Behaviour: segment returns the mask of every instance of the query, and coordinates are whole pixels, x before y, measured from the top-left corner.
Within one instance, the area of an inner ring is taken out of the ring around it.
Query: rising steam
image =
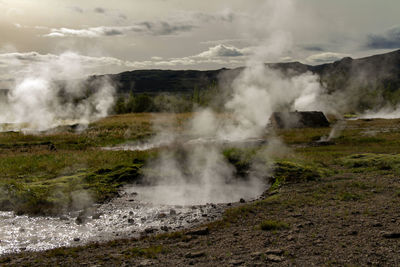
[[[15,84],[9,91],[7,95],[1,97],[2,107],[0,111],[0,131],[9,130],[42,131],[61,125],[68,124],[87,124],[93,121],[108,115],[108,113],[114,102],[114,94],[115,90],[111,82],[105,78],[101,80],[100,79],[90,82],[78,79],[83,71],[80,63],[79,58],[76,54],[68,52],[63,54],[50,63],[44,63],[38,62],[33,64],[20,72],[20,77],[16,79]]]
[[[271,174],[271,153],[284,150],[282,144],[276,138],[268,140],[268,148],[260,152],[251,163],[248,176],[244,179],[238,179],[234,166],[227,161],[223,154],[226,142],[231,147],[235,147],[238,143],[254,138],[264,138],[268,132],[266,127],[273,112],[283,110],[308,110],[312,109],[327,110],[330,105],[323,105],[319,103],[323,92],[317,76],[307,73],[302,75],[289,77],[278,71],[267,67],[264,62],[285,52],[291,45],[291,38],[290,33],[280,31],[280,20],[290,17],[289,13],[295,11],[291,1],[268,1],[268,10],[274,16],[262,15],[271,19],[263,25],[268,34],[263,45],[259,46],[254,55],[247,63],[246,67],[234,81],[227,86],[220,84],[221,87],[230,87],[232,91],[224,102],[223,112],[226,116],[219,115],[210,108],[199,110],[187,125],[184,131],[184,136],[190,136],[194,139],[184,144],[182,135],[176,134],[172,143],[177,144],[166,152],[162,152],[158,158],[149,164],[145,180],[153,186],[146,189],[139,189],[143,199],[153,202],[167,204],[202,204],[212,202],[220,202],[237,201],[241,198],[251,198],[259,196],[266,188],[266,177]],[[160,133],[164,133],[161,127]]]

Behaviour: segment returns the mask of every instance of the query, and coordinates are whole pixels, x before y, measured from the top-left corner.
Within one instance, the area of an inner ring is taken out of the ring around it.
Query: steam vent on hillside
[[[281,129],[298,128],[309,128],[328,127],[329,123],[323,112],[317,111],[304,111],[300,112],[297,111],[293,112],[275,112],[271,115],[270,122],[273,127]]]

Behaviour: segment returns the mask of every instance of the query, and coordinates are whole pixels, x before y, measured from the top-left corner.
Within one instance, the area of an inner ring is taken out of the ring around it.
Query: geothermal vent
[[[270,119],[270,123],[271,123],[273,127],[281,129],[296,128],[305,128],[309,127],[313,128],[322,127],[328,127],[329,123],[323,112],[317,111],[304,111],[300,112],[296,111],[294,112],[275,112],[271,115]]]

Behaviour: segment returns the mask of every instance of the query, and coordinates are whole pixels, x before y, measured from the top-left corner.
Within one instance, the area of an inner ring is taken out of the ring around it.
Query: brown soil
[[[348,266],[400,266],[400,178],[391,175],[347,173],[325,178],[319,181],[285,185],[273,194],[266,193],[263,201],[249,203],[235,204],[226,214],[224,220],[204,226],[210,230],[195,231],[191,230],[181,233],[144,237],[139,240],[118,240],[102,244],[93,244],[83,247],[59,249],[35,253],[27,252],[14,255],[7,255],[0,258],[0,265],[5,266],[185,266],[189,265],[202,266]],[[288,229],[261,230],[260,225],[265,220],[283,222],[289,225]]]

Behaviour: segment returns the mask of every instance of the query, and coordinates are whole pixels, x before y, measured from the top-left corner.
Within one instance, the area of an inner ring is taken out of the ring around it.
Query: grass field
[[[154,150],[142,152],[132,151],[104,151],[101,147],[148,139],[160,128],[169,128],[176,132],[180,131],[193,114],[149,114],[143,113],[111,116],[92,124],[83,132],[75,132],[66,127],[39,134],[25,134],[13,132],[0,132],[0,208],[4,210],[14,209],[20,213],[47,214],[54,214],[73,208],[74,196],[79,195],[83,192],[88,192],[93,201],[101,202],[113,196],[121,185],[135,181],[140,175],[141,170],[147,159],[156,155],[158,151]],[[314,179],[323,176],[349,172],[369,172],[398,174],[400,170],[400,157],[396,155],[400,148],[400,120],[348,120],[345,128],[334,141],[334,145],[316,146],[312,143],[329,134],[331,128],[314,128],[281,130],[276,133],[287,145],[286,153],[276,153],[272,155],[277,162],[273,189],[286,181]],[[248,165],[249,158],[256,154],[250,149],[238,151],[234,149],[224,153],[228,160],[236,166],[239,172]],[[238,153],[243,156],[237,158]]]

